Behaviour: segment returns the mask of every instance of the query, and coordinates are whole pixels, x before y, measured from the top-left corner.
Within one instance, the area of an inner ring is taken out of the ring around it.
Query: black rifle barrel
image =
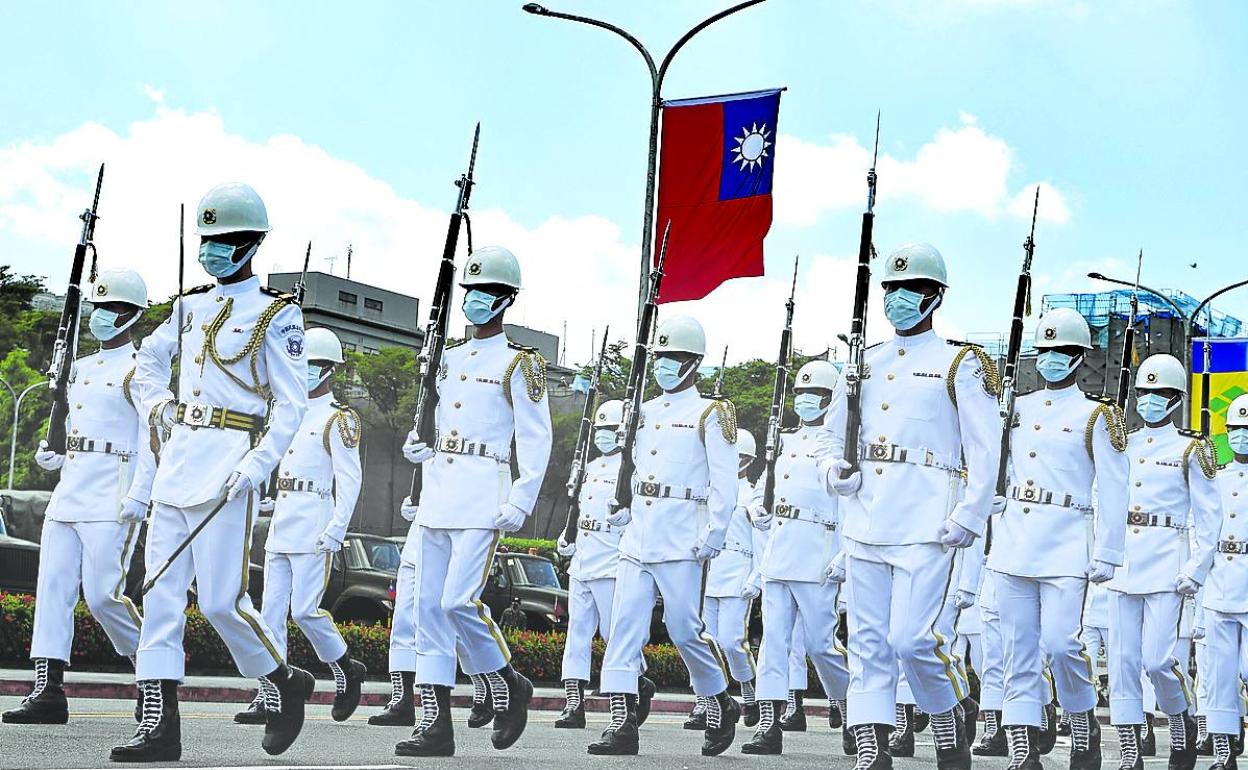
[[[850,466],[846,473],[851,474],[857,470],[859,462],[859,439],[861,428],[861,402],[862,382],[864,375],[866,318],[870,289],[873,228],[874,217],[873,210],[876,194],[880,117],[877,113],[877,125],[873,163],[867,174],[868,188],[868,201],[862,219],[850,334],[848,340],[848,353],[843,376],[846,394],[846,424],[844,437],[843,458]]]
[[[1006,495],[1008,480],[1008,467],[1012,426],[1017,394],[1017,374],[1021,354],[1024,330],[1024,318],[1028,313],[1029,300],[1031,288],[1031,270],[1035,247],[1034,235],[1040,188],[1037,186],[1033,208],[1033,216],[1030,233],[1024,244],[1024,259],[1017,283],[1010,334],[1003,370],[1001,401],[1001,415],[1003,424],[1001,442],[1001,449],[995,494],[1002,496]]]
[[[780,436],[784,407],[788,394],[790,379],[790,361],[792,354],[792,322],[795,306],[795,292],[799,258],[795,258],[793,279],[790,296],[786,304],[786,322],[781,334],[780,348],[777,360],[765,445],[765,469],[763,475],[763,507],[769,511],[773,508],[775,490],[775,469],[779,454]]]
[[[1135,330],[1139,309],[1138,303],[1140,279],[1142,268],[1142,248],[1137,258],[1137,279],[1130,306],[1130,317],[1124,330],[1122,355],[1120,360],[1119,375],[1117,384],[1116,401],[1118,406],[1125,410],[1128,404],[1131,386],[1131,365],[1135,342]]]
[[[579,497],[583,486],[588,459],[589,445],[592,432],[593,418],[601,374],[605,359],[609,329],[609,325],[604,333],[598,358],[593,368],[574,448],[573,461],[567,486],[567,518],[564,531],[564,541],[571,543],[576,541],[579,529],[578,524],[580,514]]]

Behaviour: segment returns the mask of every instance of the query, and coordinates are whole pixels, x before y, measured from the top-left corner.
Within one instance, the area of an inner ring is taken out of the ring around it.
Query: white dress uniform
[[[533,510],[549,459],[552,431],[545,382],[545,362],[536,351],[511,344],[503,333],[481,339],[473,338],[445,351],[438,382],[436,455],[423,464],[423,485],[413,537],[407,547],[419,547],[416,599],[417,654],[416,682],[426,685],[454,686],[456,668],[456,636],[462,643],[464,672],[470,675],[496,671],[507,665],[511,654],[487,607],[480,602],[500,535],[493,527],[501,505],[507,502],[527,514]],[[513,483],[510,467],[513,438],[519,476]]]
[[[348,649],[331,616],[320,605],[330,577],[333,553],[319,551],[315,545],[323,532],[343,542],[363,483],[359,449],[363,429],[359,414],[349,407],[335,403],[331,393],[309,399],[306,415],[278,468],[273,515],[267,538],[262,613],[285,659],[287,647],[287,616],[292,616],[322,662],[338,661]]]
[[[595,632],[609,640],[619,557],[619,544],[624,528],[611,525],[606,520],[609,502],[613,497],[621,459],[620,452],[609,455],[601,455],[588,464],[580,494],[577,542],[569,571],[569,621],[562,664],[561,680],[590,680],[591,646]]]
[[[303,318],[292,297],[261,287],[258,278],[251,277],[235,283],[210,285],[191,290],[174,302],[170,318],[142,343],[135,379],[146,415],[156,420],[166,403],[175,401],[170,389],[171,363],[178,352],[177,319],[181,318],[183,359],[179,365],[177,421],[161,451],[151,497],[154,503],[145,559],[149,572],[159,566],[224,497],[224,484],[235,469],[247,476],[256,491],[283,457],[303,419],[307,403]],[[194,579],[199,607],[228,647],[241,674],[254,678],[269,673],[284,661],[275,639],[246,592],[253,519],[253,492],[224,503],[219,512],[146,595],[143,631],[138,654],[138,680],[183,679],[185,664],[183,637],[187,592]]]
[[[730,676],[737,682],[749,682],[755,678],[756,668],[754,656],[749,646],[748,627],[753,601],[743,598],[741,594],[745,585],[761,583],[760,570],[766,537],[751,525],[747,510],[761,498],[761,490],[745,478],[739,478],[737,499],[721,553],[709,562],[702,618],[726,659]]]
[[[1175,590],[1176,577],[1181,573],[1202,584],[1209,569],[1221,514],[1221,503],[1217,486],[1214,448],[1209,440],[1168,425],[1156,428],[1146,427],[1130,434],[1127,450],[1130,467],[1129,506],[1124,564],[1110,583],[1109,666],[1111,720],[1114,725],[1144,724],[1144,704],[1139,675],[1142,666],[1154,684],[1159,709],[1171,716],[1181,713],[1190,706],[1188,678],[1176,656],[1182,597]],[[1189,547],[1188,528],[1195,526],[1197,547],[1193,553]]]
[[[1083,394],[1075,384],[1059,389],[1043,389],[1018,398],[1012,430],[1005,511],[995,518],[988,568],[993,571],[1005,651],[1005,695],[1002,724],[1040,726],[1043,707],[1049,703],[1042,681],[1047,653],[1060,705],[1069,713],[1087,712],[1097,705],[1093,666],[1080,637],[1080,617],[1088,584],[1086,571],[1091,559],[1118,566],[1123,563],[1127,491],[1127,475],[1125,417],[1114,404]],[[1090,537],[1088,521],[1096,510],[1094,536]]]
[[[1248,464],[1234,462],[1219,471],[1218,476],[1223,512],[1212,568],[1202,591],[1206,653],[1199,674],[1205,685],[1205,695],[1200,704],[1200,715],[1206,717],[1209,733],[1238,735],[1244,706],[1240,696],[1244,660],[1248,653]]]
[[[714,696],[727,689],[722,655],[699,617],[707,565],[693,558],[699,539],[713,548],[723,547],[737,498],[738,463],[735,414],[730,402],[703,398],[693,386],[684,390],[662,394],[643,404],[634,449],[635,471],[631,519],[621,539],[612,627],[603,665],[601,690],[613,694],[637,694],[642,648],[648,638],[651,615],[657,596],[663,596],[665,625],[689,672],[695,695]]]
[[[46,508],[42,533],[31,657],[69,661],[74,629],[73,611],[81,587],[86,603],[120,655],[133,655],[138,647],[141,617],[123,589],[141,524],[117,520],[125,497],[146,504],[156,466],[149,446],[145,415],[137,410],[133,377],[137,353],[132,343],[78,359],[74,364],[68,393],[67,450],[59,481]]]
[[[920,708],[931,714],[947,712],[968,694],[960,686],[948,639],[934,630],[953,585],[954,557],[939,544],[939,533],[946,518],[982,537],[991,507],[1000,445],[1000,419],[997,402],[998,376],[990,359],[977,347],[951,345],[931,331],[906,337],[899,335],[866,351],[867,376],[862,385],[861,489],[840,501],[846,573],[851,678],[848,695],[849,724],[894,724],[899,658]],[[826,474],[843,455],[846,400],[842,380],[820,437],[820,472]],[[964,491],[961,481],[964,467],[968,476]]]
[[[840,584],[825,579],[825,568],[841,550],[837,498],[828,492],[819,471],[815,452],[820,426],[801,425],[795,432],[783,434],[777,456],[773,520],[762,565],[764,638],[757,689],[758,700],[785,700],[790,689],[798,689],[790,680],[789,641],[801,630],[807,651],[829,700],[844,700],[849,680],[845,651],[836,638]]]

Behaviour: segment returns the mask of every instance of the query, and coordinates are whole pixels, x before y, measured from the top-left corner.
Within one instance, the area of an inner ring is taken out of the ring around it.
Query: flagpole
[[[675,56],[689,40],[710,25],[741,10],[761,3],[766,0],[745,0],[707,18],[684,34],[665,55],[660,65],[656,67],[654,58],[638,39],[618,26],[592,18],[550,10],[537,3],[527,3],[522,8],[525,12],[535,15],[572,21],[608,30],[628,41],[643,57],[649,70],[652,88],[646,184],[638,293],[637,318],[639,323],[646,300],[654,237],[654,214],[659,136],[659,121],[662,104],[662,83]]]

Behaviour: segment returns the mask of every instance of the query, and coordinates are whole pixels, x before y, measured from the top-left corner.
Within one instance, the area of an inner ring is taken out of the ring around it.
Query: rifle
[[[1125,410],[1128,402],[1131,386],[1131,365],[1134,352],[1135,325],[1138,317],[1140,280],[1142,268],[1142,249],[1140,249],[1137,259],[1137,276],[1131,302],[1131,315],[1123,335],[1123,350],[1120,362],[1119,375],[1117,386],[1116,401],[1119,407]]]
[[[176,401],[180,400],[180,371],[183,360],[182,356],[183,350],[183,314],[182,299],[184,291],[185,269],[185,204],[180,204],[179,239],[178,292],[177,302],[178,306],[177,357],[179,373],[173,382],[173,388]]]
[[[473,176],[480,133],[480,122],[476,127],[467,172],[454,182],[459,189],[456,206],[451,215],[434,292],[431,302],[429,319],[422,348],[417,361],[420,371],[419,377],[420,385],[414,419],[414,430],[423,441],[432,442],[436,433],[437,380],[446,341],[455,269],[454,261],[462,222],[467,221],[468,253],[472,251],[471,223],[468,216],[469,200],[474,183]],[[422,466],[418,464],[414,467],[409,497],[412,504],[418,504],[423,484]]]
[[[646,374],[649,363],[649,343],[654,330],[657,311],[657,298],[661,285],[671,224],[669,219],[666,225],[657,261],[648,278],[646,297],[637,328],[637,334],[623,401],[623,414],[619,434],[619,442],[622,452],[621,465],[617,476],[614,502],[608,506],[610,513],[630,507],[633,499],[632,480],[635,469],[633,453],[640,420]]]
[[[305,253],[305,259],[300,277],[292,288],[292,293],[296,305],[302,306],[306,293],[307,280],[306,278],[309,266],[312,243],[313,242],[309,241]]]
[[[721,362],[721,366],[718,371],[712,397],[713,399],[720,400],[724,399],[723,390],[723,386],[726,367],[726,361],[728,350],[727,344],[724,349],[723,357]]]
[[[104,164],[100,165],[92,205],[79,216],[83,223],[79,241],[75,248],[63,307],[47,375],[52,393],[52,406],[46,441],[49,450],[60,455],[66,452],[66,421],[69,413],[68,396],[70,376],[77,350],[77,342],[82,300],[81,285],[88,248],[92,255],[92,265],[88,280],[95,281],[96,250],[93,239],[104,172]]]
[[[1030,232],[1024,243],[1024,259],[1017,283],[1009,342],[1005,359],[1000,406],[1002,423],[1001,451],[997,476],[996,495],[1004,497],[1007,491],[1009,454],[1011,443],[1011,433],[1017,398],[1017,372],[1022,349],[1024,317],[1031,314],[1031,270],[1035,247],[1034,236],[1040,189],[1037,185],[1033,208],[1033,215]]]
[[[606,354],[609,326],[603,336],[600,352],[591,377],[574,448],[573,461],[567,486],[568,502],[567,520],[564,532],[564,540],[569,543],[575,543],[578,534],[579,506],[579,497],[584,480],[598,388]]]
[[[865,370],[865,325],[869,296],[871,268],[870,261],[874,252],[872,239],[877,177],[876,168],[878,157],[880,114],[877,112],[877,127],[872,165],[867,174],[868,188],[867,206],[862,218],[860,240],[850,334],[848,338],[848,352],[843,375],[845,385],[847,408],[843,455],[850,467],[844,472],[847,477],[859,469],[859,439],[861,428],[861,404],[862,386]]]
[[[798,269],[798,258],[795,257],[794,270],[790,296],[786,304],[786,320],[781,336],[780,348],[776,369],[770,413],[765,441],[765,456],[764,483],[762,505],[766,510],[771,511],[774,503],[775,483],[775,468],[779,453],[780,436],[784,406],[787,399],[790,382],[790,360],[792,353],[792,322],[795,305],[795,292]]]

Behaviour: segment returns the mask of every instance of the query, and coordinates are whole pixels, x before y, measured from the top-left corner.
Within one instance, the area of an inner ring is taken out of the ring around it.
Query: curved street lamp
[[[660,64],[656,67],[654,58],[638,39],[618,26],[597,19],[551,10],[537,3],[528,3],[521,7],[526,12],[533,15],[577,22],[607,30],[626,40],[644,59],[649,71],[651,82],[651,108],[647,173],[641,256],[640,282],[638,296],[638,320],[646,297],[646,278],[650,269],[653,234],[654,198],[655,192],[660,108],[662,104],[661,90],[667,71],[675,56],[694,36],[713,23],[746,8],[762,3],[765,0],[745,0],[709,17],[685,33],[664,56]]]
[[[27,394],[39,387],[48,385],[45,381],[37,381],[26,388],[19,394],[15,390],[6,380],[0,377],[0,382],[8,391],[13,402],[13,422],[12,426],[6,491],[12,491],[15,465],[15,457],[18,423],[20,416],[20,406]]]

